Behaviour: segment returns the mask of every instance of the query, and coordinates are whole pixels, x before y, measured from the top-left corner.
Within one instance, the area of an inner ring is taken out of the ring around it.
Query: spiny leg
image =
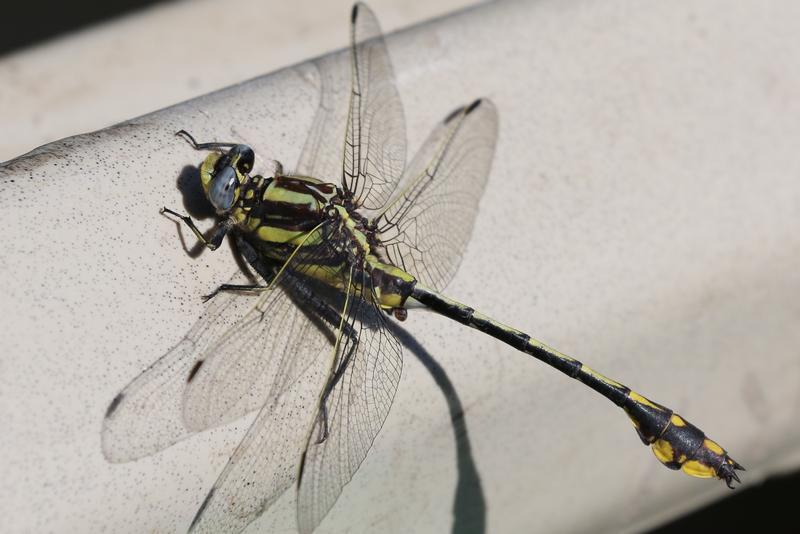
[[[320,396],[318,418],[321,418],[321,430],[316,444],[324,442],[329,434],[327,401],[330,394],[347,368],[352,356],[357,349],[359,341],[358,335],[348,321],[353,310],[353,305],[358,306],[360,302],[353,302],[357,297],[354,290],[353,281],[355,266],[351,264],[344,293],[345,297],[341,313],[333,310],[337,314],[338,320],[337,336],[333,349],[331,368],[327,382]],[[338,358],[342,342],[346,337],[345,346],[347,352],[346,356]]]
[[[227,219],[217,225],[210,239],[206,239],[189,216],[186,216],[164,207],[159,211],[177,217],[187,224],[199,240],[208,248],[213,251],[217,249],[228,232],[233,228],[234,224],[233,220]],[[274,288],[278,276],[285,266],[292,259],[291,255],[282,268],[272,269],[270,277],[264,279],[268,281],[266,286],[258,284],[222,284],[209,294],[201,296],[204,303],[215,297],[220,291],[226,291],[248,293],[260,293]],[[241,244],[241,240],[237,240],[237,244]]]
[[[436,312],[494,337],[517,349],[530,355],[582,382],[625,410],[643,443],[651,447],[656,457],[662,464],[671,469],[680,469],[691,476],[701,478],[718,478],[724,480],[728,487],[733,488],[733,481],[741,482],[735,470],[745,470],[742,466],[731,458],[723,448],[707,437],[702,430],[690,423],[671,409],[650,400],[622,384],[604,376],[578,361],[532,338],[527,334],[498,322],[464,305],[417,284],[411,293],[411,297]]]
[[[227,219],[223,221],[216,226],[210,239],[207,239],[196,226],[191,218],[164,207],[159,211],[163,214],[168,214],[176,217],[183,221],[192,231],[200,242],[212,251],[217,249],[221,244],[226,234],[230,231],[233,226],[233,221]]]
[[[202,297],[204,302],[206,302],[222,291],[225,291],[239,293],[260,293],[273,290],[276,286],[276,272],[271,279],[267,281],[267,285],[257,284],[222,284],[209,294]]]
[[[269,276],[264,276],[265,268],[264,262],[260,260],[258,254],[253,250],[251,246],[246,245],[246,241],[240,238],[236,240],[237,246],[240,251],[267,283],[266,287],[258,284],[247,285],[223,284],[210,294],[204,297],[204,302],[213,297],[221,291],[257,292],[258,293],[274,289],[282,275],[293,261],[297,254],[309,239],[311,235],[317,232],[326,223],[323,222],[309,232],[306,236],[295,248],[284,262],[279,266],[270,262]],[[188,220],[189,224],[194,225],[188,217],[183,220]]]
[[[202,296],[203,302],[207,302],[219,293],[223,291],[247,293],[259,293],[271,289],[270,286],[266,286],[258,284],[226,284],[222,284],[209,294]]]
[[[266,285],[260,284],[222,284],[210,293],[202,297],[203,302],[207,302],[218,294],[223,291],[247,293],[259,293],[273,289],[276,276],[281,270],[281,266],[272,262],[268,262],[258,256],[252,248],[240,236],[236,236],[236,238],[233,248],[235,254],[245,259],[266,282]]]
[[[196,150],[209,150],[221,148],[233,148],[238,143],[228,142],[212,142],[198,143],[190,133],[183,129],[182,129],[175,133],[176,136],[181,137],[185,140]]]
[[[319,416],[322,422],[320,432],[317,443],[321,443],[325,441],[329,435],[328,422],[328,413],[327,404],[328,398],[335,387],[344,374],[357,348],[357,337],[354,330],[347,323],[346,326],[350,328],[344,330],[342,335],[347,336],[351,341],[348,345],[348,352],[336,369],[329,377],[320,399],[320,406]]]
[[[318,307],[326,320],[337,319],[330,324],[339,324],[339,334],[335,343],[335,350],[337,354],[344,338],[348,339],[344,344],[347,351],[346,355],[337,361],[334,354],[334,363],[325,386],[320,397],[318,417],[321,421],[321,429],[317,440],[318,444],[324,442],[329,435],[327,402],[331,393],[347,369],[357,349],[359,340],[357,332],[347,320],[347,313],[352,305],[345,302],[344,311],[340,314],[336,309],[324,302],[319,302]],[[347,300],[353,297],[348,294]],[[356,302],[356,306],[361,304]]]

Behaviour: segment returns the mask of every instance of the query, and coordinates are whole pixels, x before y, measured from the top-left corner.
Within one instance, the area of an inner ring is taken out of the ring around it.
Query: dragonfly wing
[[[305,370],[316,353],[324,347],[332,345],[337,325],[331,326],[319,318],[319,300],[314,297],[305,279],[298,274],[333,254],[330,247],[324,244],[313,246],[303,244],[281,270],[274,288],[228,331],[217,339],[197,361],[187,377],[183,403],[183,419],[188,428],[195,430],[210,428],[237,418],[262,407],[266,400],[279,394]],[[257,255],[251,264],[264,278],[273,279],[281,266],[262,264]],[[336,239],[328,234],[332,229],[329,224],[313,231],[304,243]],[[242,240],[239,247],[246,259],[251,255],[252,247]]]
[[[213,299],[206,311],[177,345],[129,384],[110,404],[104,419],[102,434],[103,451],[108,461],[125,462],[153,454],[195,433],[236,419],[262,407],[269,397],[277,395],[303,371],[316,351],[333,343],[336,327],[327,326],[317,318],[304,283],[292,270],[290,265],[274,290],[264,292],[257,298],[223,291]],[[313,264],[317,255],[330,255],[328,249],[321,249],[301,256]],[[236,274],[229,283],[240,284],[251,282],[243,274]]]
[[[401,101],[395,83],[393,71],[384,39],[377,20],[372,12],[363,4],[357,3],[352,10],[351,47],[352,77],[349,112],[346,125],[342,179],[342,185],[359,206],[367,210],[379,209],[388,201],[403,172],[406,155],[406,143],[405,120]]]
[[[411,162],[396,193],[378,220],[378,227],[386,255],[392,263],[415,275],[424,284],[441,291],[455,274],[471,234],[480,199],[484,190],[495,148],[498,124],[497,112],[492,102],[484,98],[456,110],[435,128]]]
[[[284,277],[283,282],[244,316],[239,322],[216,341],[196,362],[187,378],[183,402],[183,419],[188,428],[198,431],[214,427],[261,408],[268,398],[279,394],[303,373],[313,357],[323,347],[330,344],[328,337],[333,337],[333,330],[327,333],[307,317],[310,312],[292,298],[298,280]]]
[[[199,509],[190,528],[191,533],[240,532],[274,503],[296,480],[301,451],[305,445],[320,390],[324,385],[329,365],[328,350],[317,351],[311,365],[279,395],[267,402],[259,413],[247,434],[236,450]]]
[[[333,505],[364,459],[387,416],[397,389],[402,369],[402,354],[399,342],[386,326],[387,316],[372,302],[371,294],[372,290],[368,275],[362,274],[360,280],[351,285],[350,304],[344,306],[345,312],[335,353],[333,372],[323,393],[301,464],[298,492],[298,526],[301,533],[310,533],[321,521]]]
[[[286,380],[275,396],[270,396],[224,470],[200,507],[190,528],[191,532],[238,532],[264,512],[296,480],[302,451],[305,447],[319,400],[320,392],[327,381],[331,366],[331,355],[335,350],[345,300],[341,293],[306,277],[309,268],[319,268],[324,260],[333,258],[333,248],[329,245],[338,240],[335,232],[315,250],[303,255],[283,275],[286,292],[303,301],[316,326],[330,335],[323,336],[327,343],[303,347],[308,352],[300,354],[294,346],[285,358],[301,359],[306,363],[299,368],[299,372]],[[342,277],[331,266],[327,276]]]
[[[196,362],[224,333],[234,326],[237,318],[247,313],[257,299],[240,297],[229,293],[222,293],[213,300],[203,314],[179,343],[125,387],[109,405],[104,419],[102,433],[102,447],[105,457],[112,462],[126,462],[153,454],[195,433],[184,424],[182,400],[187,378]],[[237,274],[229,282],[233,284],[249,283],[248,279],[242,274]],[[259,300],[261,306],[270,295],[266,295]]]
[[[333,54],[314,61],[320,85],[320,102],[297,164],[296,174],[313,177],[332,182],[340,178],[342,171],[342,152],[341,141],[345,134],[345,125],[348,113],[347,102],[347,66],[342,55]]]

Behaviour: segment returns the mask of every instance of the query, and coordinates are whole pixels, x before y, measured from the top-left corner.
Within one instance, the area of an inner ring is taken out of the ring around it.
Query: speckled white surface
[[[327,52],[345,45],[340,20],[353,4],[352,0],[225,0],[184,0],[161,4],[0,58],[0,114],[5,135],[0,135],[0,161],[7,160],[42,144],[68,136],[99,129]],[[475,0],[373,0],[369,5],[380,14],[383,29],[390,31],[473,4]]]
[[[800,398],[800,104],[800,46],[795,33],[799,6],[789,0],[764,6],[709,0],[661,2],[543,0],[488,5],[394,35],[388,41],[408,119],[409,147],[413,152],[435,122],[455,106],[482,94],[494,100],[502,118],[496,158],[469,250],[448,294],[531,333],[678,411],[706,430],[747,467],[746,484],[780,467],[798,466]],[[183,208],[176,182],[185,166],[197,164],[197,154],[171,134],[184,127],[200,138],[230,138],[233,129],[265,156],[295,162],[316,105],[315,87],[301,67],[282,71],[94,134],[61,141],[0,168],[0,220],[6,240],[0,258],[0,418],[3,422],[0,512],[9,531],[183,531],[247,426],[246,420],[199,436],[136,463],[109,466],[100,452],[100,425],[106,405],[128,381],[177,341],[203,308],[199,297],[237,269],[228,250],[187,257],[174,222],[157,215],[161,205]],[[393,410],[366,460],[318,532],[529,532],[631,532],[729,492],[721,483],[695,480],[659,467],[618,409],[556,372],[481,335],[439,318],[413,313],[405,325],[442,366],[434,375],[409,352]],[[295,529],[292,491],[250,528],[251,532],[291,532]]]

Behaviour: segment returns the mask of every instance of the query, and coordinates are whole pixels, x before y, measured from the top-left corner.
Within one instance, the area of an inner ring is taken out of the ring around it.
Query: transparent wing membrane
[[[319,323],[312,323],[307,314],[312,312],[290,297],[296,290],[297,279],[285,277],[277,289],[269,292],[264,302],[257,305],[211,347],[198,363],[203,362],[185,388],[183,407],[185,424],[192,430],[210,428],[235,419],[262,407],[267,399],[278,395],[300,376],[319,351],[329,344],[330,330],[327,335]]]
[[[306,362],[293,373],[278,373],[278,377],[286,377],[268,398],[257,418],[205,500],[191,527],[192,532],[216,532],[239,531],[266,510],[296,479],[302,450],[307,447],[300,473],[302,491],[299,499],[298,514],[302,514],[302,525],[318,524],[333,504],[364,458],[387,415],[398,384],[402,366],[402,357],[399,343],[385,328],[386,317],[372,301],[372,287],[369,276],[356,268],[351,269],[359,274],[358,282],[346,281],[341,271],[337,271],[345,288],[344,292],[331,290],[301,274],[308,268],[302,267],[286,274],[287,278],[314,296],[313,314],[336,334],[321,336],[326,341],[305,355],[293,354]]]
[[[299,372],[281,383],[281,388],[275,388],[276,394],[269,397],[245,436],[205,499],[189,530],[198,533],[238,532],[259,516],[275,502],[282,493],[296,481],[302,450],[305,445],[319,401],[319,394],[328,379],[331,363],[331,356],[339,326],[337,304],[315,294],[316,301],[311,308],[317,323],[323,324],[324,342],[306,355],[287,354],[304,359],[305,365],[296,368]],[[307,290],[311,282],[294,273],[287,273],[286,277]]]
[[[113,400],[107,411],[102,430],[102,444],[105,457],[111,462],[126,462],[153,454],[191,435],[201,428],[190,429],[183,422],[183,396],[187,378],[198,359],[228,331],[235,330],[238,319],[246,315],[250,307],[267,305],[283,293],[276,292],[271,295],[264,295],[260,298],[239,296],[229,293],[223,293],[213,299],[206,310],[180,342],[155,363],[136,378]],[[229,282],[233,284],[242,284],[250,282],[243,274],[236,274]],[[270,335],[271,320],[264,323],[264,335]]]
[[[300,377],[279,395],[265,404],[200,507],[191,526],[191,532],[213,534],[227,532],[239,532],[263,513],[296,481],[301,457],[300,453],[305,445],[317,404],[319,392],[325,383],[329,366],[329,351],[322,351],[316,354],[317,358]]]
[[[348,68],[340,55],[327,56],[315,61],[320,87],[320,103],[297,165],[297,174],[333,181],[338,179],[347,193],[364,210],[376,210],[384,206],[389,199],[403,173],[406,156],[406,141],[405,120],[401,101],[395,83],[391,62],[379,24],[373,13],[363,4],[356,4],[353,9],[351,31],[350,63]],[[349,83],[350,91],[345,90]]]
[[[395,84],[393,70],[379,24],[373,13],[363,4],[355,4],[352,14],[352,45],[351,49],[352,79],[349,113],[346,124],[342,181],[345,188],[352,196],[357,205],[367,210],[379,209],[388,201],[403,172],[406,156],[406,141],[405,120],[401,101]]]
[[[488,99],[481,99],[452,113],[434,129],[410,164],[400,187],[377,223],[387,256],[392,263],[415,275],[423,283],[437,290],[443,289],[454,276],[471,234],[480,199],[484,190],[495,147],[498,124],[496,108]]]
[[[346,122],[348,114],[348,63],[342,55],[334,54],[319,59],[314,62],[320,87],[320,101],[313,122],[297,164],[297,174],[334,182],[341,181],[343,154],[342,139],[344,139]]]
[[[347,306],[332,375],[323,393],[319,409],[303,457],[298,492],[298,526],[301,533],[311,533],[328,512],[363,461],[386,418],[397,390],[402,370],[402,350],[399,342],[386,327],[387,316],[374,303],[372,286],[368,274],[361,272],[351,292],[352,302]]]
[[[179,343],[153,365],[138,376],[111,402],[103,423],[102,438],[104,455],[112,462],[125,462],[153,454],[195,433],[236,419],[262,407],[268,398],[276,396],[304,370],[317,351],[332,342],[334,330],[321,321],[310,291],[298,274],[312,267],[323,258],[333,257],[328,244],[297,254],[273,290],[254,296],[224,291],[212,299],[208,308]],[[237,285],[251,282],[242,274],[237,274],[228,282]],[[329,232],[327,227],[316,230],[320,236]]]

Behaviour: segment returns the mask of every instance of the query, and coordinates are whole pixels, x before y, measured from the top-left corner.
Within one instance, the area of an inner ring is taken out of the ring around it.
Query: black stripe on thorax
[[[297,178],[289,177],[280,177],[276,182],[276,186],[297,193],[312,195],[318,202],[326,203],[331,195],[336,194],[336,189],[333,184],[325,183],[315,183]]]
[[[321,214],[319,209],[310,209],[307,204],[279,201],[271,201],[267,200],[259,203],[254,209],[254,215],[261,218],[274,217],[286,219],[306,220],[313,219],[319,222]]]

